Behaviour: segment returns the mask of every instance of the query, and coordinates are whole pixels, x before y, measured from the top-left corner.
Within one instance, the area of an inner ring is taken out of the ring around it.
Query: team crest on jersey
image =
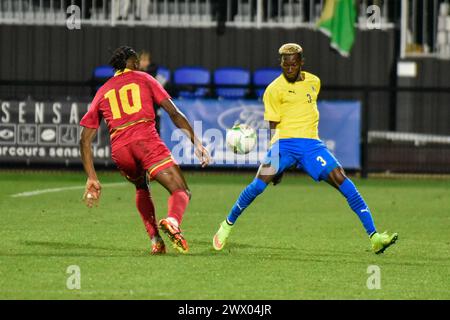
[[[315,92],[315,87],[313,86],[311,87],[313,92]]]

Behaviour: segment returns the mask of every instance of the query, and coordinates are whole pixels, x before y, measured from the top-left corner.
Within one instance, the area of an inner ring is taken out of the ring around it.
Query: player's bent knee
[[[145,176],[141,176],[137,178],[133,178],[127,175],[124,175],[127,180],[133,184],[134,184],[137,189],[146,189],[148,188],[147,183]]]
[[[275,174],[266,175],[258,174],[255,179],[258,179],[264,182],[265,184],[266,182],[266,185],[270,183],[278,176]]]
[[[269,179],[271,179],[270,180],[266,182],[270,182],[277,173],[277,169],[269,164],[264,164],[260,166],[257,176],[260,178],[263,178],[264,180]]]
[[[149,188],[147,184],[145,183],[141,184],[135,184],[136,190],[148,190]]]
[[[339,187],[344,182],[346,178],[344,170],[343,171],[342,167],[338,167],[333,170],[332,170],[331,174],[333,175],[333,179]]]
[[[329,173],[326,179],[325,179],[328,183],[337,188],[345,181],[346,177],[342,168],[341,167],[337,167],[330,171]]]

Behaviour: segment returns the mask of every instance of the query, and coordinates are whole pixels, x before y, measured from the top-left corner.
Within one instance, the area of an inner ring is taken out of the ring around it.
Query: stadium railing
[[[0,4],[0,23],[66,25],[68,16],[73,16],[80,19],[84,25],[137,25],[179,27],[214,27],[219,20],[228,26],[241,28],[250,27],[275,27],[279,26],[287,28],[308,27],[314,27],[320,16],[324,5],[324,0],[267,0],[263,1],[247,0],[142,0],[138,1],[124,0],[53,0],[41,1],[19,0],[2,0]],[[392,12],[397,0],[386,0],[380,2],[382,18],[381,23],[381,28],[393,28]],[[365,28],[368,17],[367,10],[373,2],[365,0],[356,0],[359,10],[358,27]],[[79,10],[71,6],[76,5]]]
[[[1,0],[0,5],[0,24],[49,25],[63,25],[69,28],[76,28],[82,25],[109,25],[169,27],[181,28],[190,27],[199,28],[206,27],[267,28],[273,27],[292,28],[315,28],[323,10],[324,0],[184,0],[142,0],[138,1],[124,0],[52,0],[42,1],[20,0]],[[400,31],[401,57],[433,57],[450,59],[450,3],[446,0],[413,1],[409,0],[355,0],[358,9],[356,26],[360,29],[371,29],[376,18],[376,28],[381,30],[392,29],[398,24]]]
[[[415,1],[401,0],[401,16],[400,20],[401,28],[401,57],[434,57],[446,59],[450,59],[450,3],[444,0],[422,1]]]

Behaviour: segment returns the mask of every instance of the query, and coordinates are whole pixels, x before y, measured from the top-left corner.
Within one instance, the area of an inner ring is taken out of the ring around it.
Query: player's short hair
[[[114,51],[110,59],[109,64],[116,70],[123,70],[126,68],[127,60],[131,57],[135,57],[137,60],[138,56],[136,52],[133,48],[132,48],[128,46],[121,46]]]
[[[281,46],[278,51],[280,55],[285,55],[298,54],[301,60],[303,59],[303,51],[302,47],[298,44],[294,43],[286,43]]]

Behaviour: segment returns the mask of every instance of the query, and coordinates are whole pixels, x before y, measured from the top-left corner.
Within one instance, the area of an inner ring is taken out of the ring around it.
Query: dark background
[[[212,70],[218,67],[238,66],[254,70],[261,67],[275,67],[279,64],[277,51],[281,43],[298,42],[304,47],[306,60],[305,69],[319,76],[322,81],[321,99],[362,99],[362,92],[343,90],[326,91],[327,86],[393,86],[397,80],[391,78],[396,66],[395,49],[395,30],[382,31],[378,30],[358,31],[350,59],[342,57],[329,47],[329,39],[320,32],[306,29],[242,29],[228,28],[223,35],[218,35],[214,28],[193,28],[105,27],[82,26],[81,30],[70,31],[64,26],[1,26],[0,28],[0,80],[10,81],[14,80],[89,81],[96,66],[107,63],[112,50],[121,45],[129,45],[137,48],[150,50],[156,63],[171,69],[186,65],[203,66]],[[442,108],[443,105],[450,105],[450,93],[401,92],[391,95],[386,91],[371,91],[369,99],[369,130],[394,130],[419,133],[450,134],[448,123],[450,119],[449,108]],[[397,85],[409,87],[450,87],[450,61],[427,58],[416,59],[418,66],[418,77],[414,79],[399,79]],[[2,85],[0,89],[0,98],[22,98],[30,95],[36,98],[67,96],[89,98],[91,94],[90,88],[37,86],[31,87]]]

